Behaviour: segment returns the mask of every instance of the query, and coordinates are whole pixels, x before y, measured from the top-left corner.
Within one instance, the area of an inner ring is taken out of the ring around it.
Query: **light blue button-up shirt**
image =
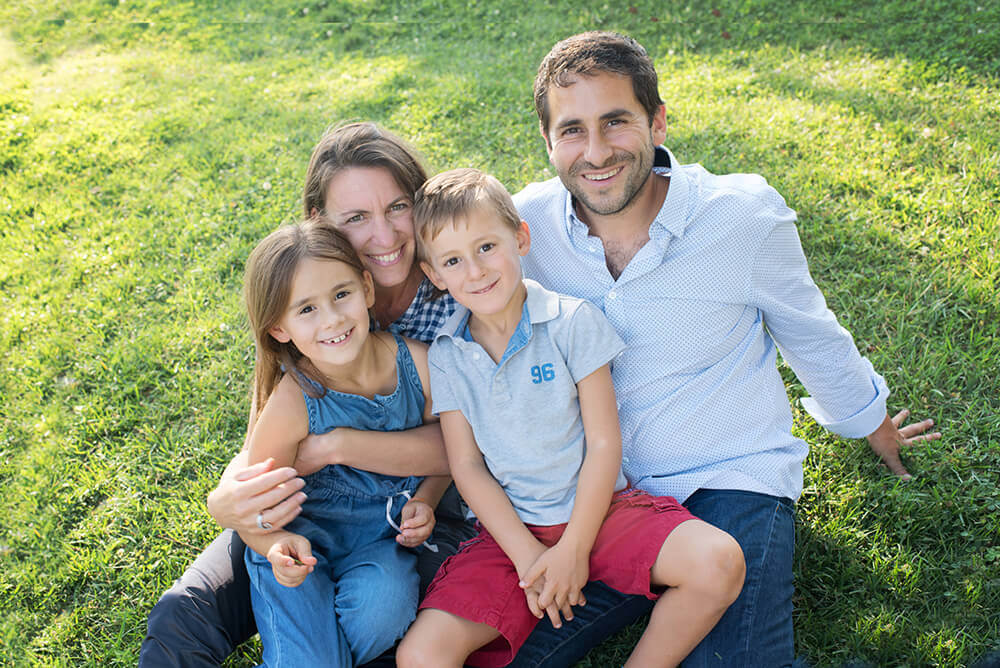
[[[858,351],[850,334],[840,326],[811,277],[794,225],[796,215],[758,174],[713,175],[699,165],[680,165],[664,147],[657,148],[655,172],[670,179],[668,194],[649,230],[649,239],[615,280],[607,269],[602,243],[574,213],[572,197],[558,179],[529,185],[514,198],[532,233],[531,251],[522,263],[527,276],[555,291],[581,297],[600,307],[628,346],[613,367],[623,438],[623,468],[630,483],[653,494],[673,496],[682,501],[699,488],[746,490],[797,499],[802,490],[802,465],[808,445],[791,434],[792,413],[776,363],[777,348],[811,395],[801,403],[821,425],[842,436],[854,438],[871,434],[884,419],[889,388]]]

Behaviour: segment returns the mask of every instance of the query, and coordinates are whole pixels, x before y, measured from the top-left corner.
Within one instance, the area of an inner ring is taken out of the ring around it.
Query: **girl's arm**
[[[217,486],[207,497],[207,507],[211,515],[220,526],[238,531],[242,537],[267,533],[281,528],[298,514],[305,497],[300,491],[305,484],[294,468],[287,466],[276,468],[272,459],[249,465],[249,449],[250,439],[256,419],[256,395],[251,403],[246,435],[241,450],[226,467]],[[274,529],[261,529],[256,524],[257,513],[267,509],[266,519]]]
[[[580,591],[588,580],[590,551],[607,513],[621,466],[621,437],[614,390],[609,365],[604,365],[577,383],[582,422],[585,434],[586,452],[579,476],[571,518],[561,539],[533,564],[523,579],[526,586],[531,586],[540,575],[545,579],[538,603],[542,608],[554,604],[561,609],[580,603]]]

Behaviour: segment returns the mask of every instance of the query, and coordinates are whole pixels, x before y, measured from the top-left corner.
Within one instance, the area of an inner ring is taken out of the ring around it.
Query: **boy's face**
[[[516,232],[485,206],[481,206],[464,217],[453,221],[444,227],[435,238],[424,243],[429,261],[421,261],[421,267],[437,288],[447,291],[461,304],[477,315],[492,315],[501,313],[510,305],[522,284],[520,257],[526,255],[530,246],[530,236],[527,225],[522,221]]]

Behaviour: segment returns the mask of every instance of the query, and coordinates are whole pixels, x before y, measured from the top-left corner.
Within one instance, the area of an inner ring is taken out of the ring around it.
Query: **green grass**
[[[815,278],[844,324],[895,391],[890,403],[936,419],[946,438],[908,453],[913,482],[902,484],[877,467],[863,442],[837,439],[797,412],[796,432],[812,444],[798,513],[796,625],[797,653],[822,667],[858,658],[886,666],[968,666],[1000,645],[1000,303],[996,292],[1000,275],[1000,6],[985,0],[790,3],[736,0],[692,4],[577,2],[525,11],[517,2],[270,2],[267,10],[239,0],[209,4],[96,0],[66,3],[14,1],[0,8],[0,505],[0,660],[9,665],[134,665],[150,606],[217,531],[203,501],[242,440],[252,351],[238,302],[242,264],[257,238],[298,214],[300,184],[311,147],[328,124],[344,119],[375,119],[414,141],[434,170],[472,164],[496,173],[512,190],[550,175],[529,96],[535,66],[554,41],[587,28],[626,30],[647,46],[657,63],[669,121],[668,144],[683,162],[700,162],[715,172],[744,171],[763,173],[800,214],[800,231]],[[639,627],[593,651],[582,665],[605,666],[623,659]],[[792,398],[804,394],[792,373],[782,368]],[[253,648],[229,665],[252,665]]]

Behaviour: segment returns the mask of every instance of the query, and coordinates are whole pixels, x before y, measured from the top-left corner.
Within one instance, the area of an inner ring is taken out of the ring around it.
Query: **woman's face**
[[[376,285],[385,289],[405,283],[414,267],[415,257],[415,243],[412,216],[412,196],[402,190],[388,170],[383,168],[351,167],[337,173],[330,182],[325,199],[327,216],[348,239],[358,254],[366,269],[370,271]]]

